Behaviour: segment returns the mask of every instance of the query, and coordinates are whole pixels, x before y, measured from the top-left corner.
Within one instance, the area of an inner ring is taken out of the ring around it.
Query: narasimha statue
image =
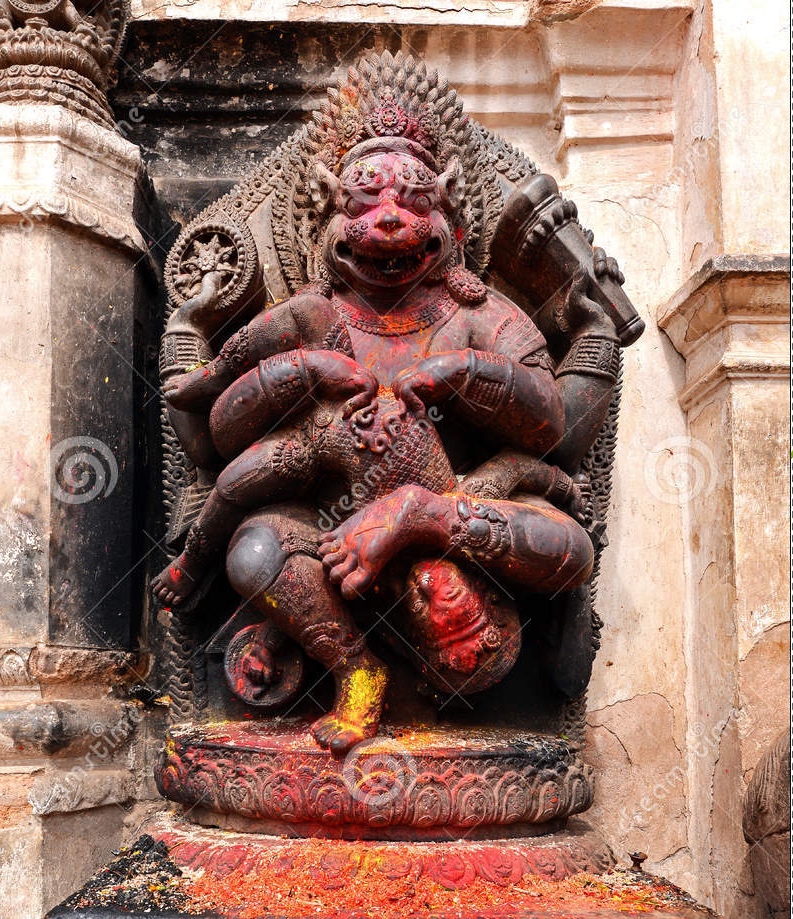
[[[329,97],[315,117],[235,189],[186,227],[165,266],[172,308],[161,348],[172,558],[151,586],[180,636],[200,614],[207,584],[220,570],[240,599],[240,612],[226,624],[229,691],[262,712],[282,709],[297,692],[301,654],[333,673],[335,701],[310,727],[317,744],[339,756],[378,731],[391,668],[372,648],[374,638],[411,663],[440,697],[468,696],[496,687],[528,652],[564,705],[583,697],[600,625],[592,606],[593,571],[602,544],[617,404],[621,346],[637,338],[642,325],[621,289],[622,273],[578,224],[576,208],[529,161],[467,117],[453,90],[414,59],[385,54],[363,62]],[[529,622],[533,647],[521,650]]]

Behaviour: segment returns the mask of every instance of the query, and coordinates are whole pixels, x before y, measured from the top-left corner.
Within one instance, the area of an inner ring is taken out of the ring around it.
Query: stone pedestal
[[[283,835],[359,839],[447,840],[459,837],[489,838],[547,833],[562,826],[566,817],[583,812],[592,803],[593,771],[579,760],[576,750],[560,738],[492,728],[458,730],[389,726],[389,736],[379,736],[354,747],[343,760],[335,759],[313,741],[308,724],[247,723],[171,729],[156,772],[157,786],[165,797],[183,804],[193,820],[206,824]]]
[[[0,263],[6,317],[0,332],[0,452],[5,472],[0,489],[0,655],[0,812],[0,916],[35,919],[86,876],[121,839],[125,812],[120,806],[136,797],[136,782],[131,742],[141,717],[137,707],[109,694],[110,688],[139,682],[148,662],[132,650],[139,627],[143,562],[147,551],[133,534],[141,532],[140,409],[157,393],[145,379],[141,357],[142,279],[148,252],[135,218],[143,217],[145,193],[138,150],[110,128],[57,105],[5,105],[0,105]]]

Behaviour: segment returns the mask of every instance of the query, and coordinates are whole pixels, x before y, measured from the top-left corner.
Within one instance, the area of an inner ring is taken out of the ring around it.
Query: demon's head
[[[338,178],[321,163],[316,164],[311,183],[312,196],[316,207],[328,220],[323,243],[323,258],[332,278],[377,297],[389,294],[400,296],[405,289],[443,268],[459,243],[454,228],[463,197],[464,186],[459,160],[454,156],[440,176],[420,155],[418,146],[394,138],[390,149],[385,137],[372,142],[361,144],[345,158]]]

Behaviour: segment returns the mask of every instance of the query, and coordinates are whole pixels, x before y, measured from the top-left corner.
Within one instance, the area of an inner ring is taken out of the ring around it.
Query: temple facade
[[[621,862],[645,852],[644,869],[668,878],[728,919],[772,915],[778,864],[757,845],[789,842],[789,823],[754,830],[757,766],[789,731],[789,413],[788,18],[781,4],[730,0],[436,0],[425,5],[383,0],[137,0],[88,4],[0,2],[0,265],[2,292],[0,435],[0,901],[1,919],[40,919],[163,808],[152,771],[180,691],[166,681],[169,617],[152,602],[148,581],[163,566],[166,520],[160,473],[170,445],[161,443],[158,349],[166,311],[165,258],[184,227],[307,121],[333,82],[367,53],[400,51],[442,71],[476,121],[520,150],[576,200],[579,218],[626,273],[625,290],[645,322],[645,333],[624,355],[622,401],[608,527],[597,584],[600,644],[587,694],[584,760],[596,768],[595,794],[587,814]]]

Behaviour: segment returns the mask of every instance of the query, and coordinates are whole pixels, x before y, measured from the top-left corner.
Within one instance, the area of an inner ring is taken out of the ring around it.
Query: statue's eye
[[[344,204],[344,209],[347,214],[352,217],[357,217],[361,215],[366,208],[366,206],[364,202],[354,197],[348,197]]]
[[[418,215],[425,215],[429,211],[431,203],[427,195],[418,195],[413,199],[412,208]]]

